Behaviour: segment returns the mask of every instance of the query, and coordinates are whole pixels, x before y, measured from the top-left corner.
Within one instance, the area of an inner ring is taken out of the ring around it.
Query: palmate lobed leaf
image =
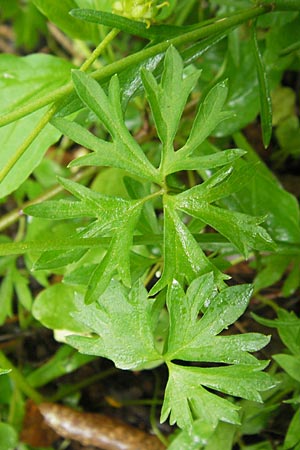
[[[61,184],[79,200],[69,201],[63,200],[46,202],[26,208],[26,213],[36,216],[52,219],[67,219],[85,216],[98,218],[84,228],[76,235],[85,238],[104,236],[111,236],[111,241],[106,254],[90,275],[86,295],[86,302],[90,303],[97,300],[107,287],[113,275],[117,272],[126,286],[131,286],[130,254],[134,232],[143,207],[143,200],[128,200],[121,198],[104,195],[93,191],[79,184],[66,179],[60,179]],[[71,263],[81,258],[88,250],[75,248],[62,255],[59,251],[45,252],[37,262],[35,269],[58,267]]]
[[[237,413],[238,406],[233,404],[229,401],[208,392],[203,386],[226,393],[231,395],[238,396],[254,401],[262,401],[259,392],[270,389],[274,387],[274,383],[268,374],[260,371],[265,368],[266,363],[250,365],[242,365],[211,368],[188,367],[176,365],[172,363],[168,363],[169,375],[161,417],[161,421],[165,421],[170,413],[170,424],[176,423],[181,428],[190,428],[194,420],[205,418],[209,420],[215,428],[219,420],[226,422],[237,424],[239,423],[239,417]]]
[[[206,181],[176,196],[174,202],[176,208],[208,224],[219,232],[235,245],[242,254],[247,258],[249,249],[253,248],[259,250],[272,250],[275,245],[266,230],[259,225],[266,218],[254,217],[242,213],[221,208],[210,204],[223,198],[242,187],[243,182],[237,181],[237,177],[234,173],[234,169],[231,167],[220,170]]]
[[[125,126],[120,99],[120,88],[117,75],[111,78],[107,96],[101,86],[92,78],[86,74],[80,71],[73,71],[72,77],[77,94],[83,103],[92,111],[93,111],[112,136],[112,142],[106,142],[97,138],[91,133],[79,125],[61,118],[55,118],[51,121],[56,127],[76,142],[92,150],[94,153],[82,157],[72,162],[70,166],[87,165],[118,167],[124,169],[135,176],[157,182],[162,180],[157,170],[149,161],[140,147]]]
[[[170,413],[170,424],[177,422],[178,426],[184,428],[190,428],[193,420],[209,418],[214,428],[219,420],[231,423],[239,423],[237,407],[228,401],[206,391],[205,387],[231,395],[242,397],[254,401],[261,401],[260,391],[269,390],[274,384],[268,374],[260,372],[267,366],[268,362],[258,360],[247,352],[259,350],[269,342],[269,338],[257,333],[246,334],[242,335],[215,336],[234,322],[242,315],[248,304],[253,288],[249,285],[242,285],[225,288],[218,294],[213,279],[213,274],[209,273],[202,276],[193,281],[185,293],[179,283],[175,281],[169,288],[167,296],[167,304],[170,322],[168,339],[164,356],[169,369],[169,376],[161,419],[165,421]],[[177,359],[182,360],[231,364],[226,366],[214,367],[188,367],[170,362]],[[202,310],[202,317],[198,317]]]
[[[235,424],[239,423],[238,406],[206,389],[209,389],[255,401],[261,401],[260,393],[273,387],[274,383],[270,376],[262,371],[269,362],[258,360],[247,352],[257,351],[268,343],[269,338],[256,333],[252,333],[239,336],[215,336],[231,324],[244,312],[252,292],[251,285],[227,287],[218,293],[215,286],[213,273],[202,276],[193,281],[185,293],[178,282],[174,282],[167,292],[167,305],[169,313],[169,330],[168,337],[163,350],[158,351],[156,344],[156,326],[162,305],[163,295],[154,300],[149,297],[146,290],[138,281],[130,291],[114,280],[110,285],[94,304],[86,306],[82,297],[77,300],[77,312],[72,314],[73,318],[93,332],[91,336],[72,336],[67,338],[67,342],[83,353],[102,356],[112,359],[117,367],[125,369],[145,369],[166,362],[169,370],[169,374],[161,416],[162,422],[170,415],[171,424],[177,423],[183,429],[192,430],[193,423],[198,421],[214,430],[219,420]],[[191,367],[174,363],[175,359],[222,363],[227,364],[217,367]],[[163,334],[162,339],[167,339]]]
[[[161,413],[161,422],[165,422],[170,414],[170,425],[176,424],[181,428],[190,430],[194,421],[199,419],[206,420],[215,428],[219,420],[231,423],[239,423],[238,406],[228,401],[209,392],[204,388],[201,385],[196,374],[189,370],[192,368],[177,365],[169,363],[169,377],[165,392],[165,397]]]
[[[157,365],[163,361],[155,346],[154,333],[156,315],[152,313],[155,301],[147,298],[147,291],[140,282],[136,283],[130,292],[118,282],[112,282],[108,288],[98,301],[88,306],[84,305],[82,297],[77,300],[77,311],[72,314],[75,320],[87,327],[94,333],[94,337],[71,336],[66,341],[83,353],[103,356],[113,360],[117,367],[124,369],[138,370]]]
[[[166,358],[238,364],[245,363],[253,364],[255,359],[248,351],[256,351],[268,344],[269,338],[257,333],[249,333],[242,335],[216,336],[239,318],[244,312],[247,306],[253,290],[250,285],[228,287],[217,293],[213,278],[213,274],[209,273],[202,276],[193,281],[185,294],[180,284],[174,281],[168,291],[167,302],[170,318],[170,325]],[[199,311],[206,309],[203,315],[199,321]],[[179,316],[182,321],[177,321]]]

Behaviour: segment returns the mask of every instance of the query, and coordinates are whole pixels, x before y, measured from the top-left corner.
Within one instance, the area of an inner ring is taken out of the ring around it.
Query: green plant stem
[[[54,115],[58,110],[60,106],[60,101],[56,101],[50,108],[42,117],[38,123],[29,135],[21,145],[14,153],[10,159],[3,168],[0,172],[0,183],[4,179],[12,168],[25,152],[35,139],[45,127],[49,122]],[[81,71],[86,71],[93,63],[99,56],[119,32],[120,31],[116,29],[112,29],[107,35],[104,39],[96,48],[88,59],[84,62],[80,68]]]
[[[261,6],[272,6],[272,10],[280,11],[291,10],[300,11],[300,4],[299,0],[261,0],[257,3]]]
[[[154,265],[149,272],[146,277],[144,281],[144,286],[147,286],[148,284],[152,279],[157,271],[160,267],[162,263],[160,262],[159,262],[155,264]]]
[[[259,301],[265,305],[271,307],[276,313],[280,308],[273,300],[269,299],[268,298],[264,296],[259,294],[255,294],[255,296]]]
[[[111,237],[100,237],[98,238],[79,238],[67,240],[43,241],[30,241],[6,243],[0,244],[0,255],[3,256],[20,254],[24,254],[29,251],[42,252],[49,250],[65,250],[77,248],[90,248],[101,245],[108,246],[111,242]],[[135,235],[133,238],[133,245],[156,245],[161,243],[163,239],[163,234],[149,234],[147,235]],[[227,239],[220,235],[209,233],[207,234],[195,234],[194,237],[196,241],[204,245],[208,245],[212,243],[220,245],[228,243]]]
[[[94,62],[113,39],[117,36],[120,31],[117,29],[112,29],[105,37],[92,53],[88,59],[84,62],[80,68],[81,71],[86,71]]]
[[[16,151],[13,154],[10,159],[0,171],[0,183],[4,179],[15,164],[22,156],[30,145],[45,127],[49,122],[57,110],[57,106],[53,105],[42,117],[38,123],[29,135]]]
[[[150,421],[152,429],[154,433],[163,444],[164,444],[167,448],[169,443],[168,441],[163,434],[162,434],[157,425],[156,414],[157,399],[159,392],[160,384],[160,380],[159,376],[156,371],[155,373],[154,371],[155,380],[155,384],[153,398],[153,402],[151,406],[150,413]]]
[[[0,351],[0,364],[1,368],[8,369],[10,370],[9,375],[21,392],[22,392],[36,403],[39,403],[45,400],[44,399],[43,396],[37,391],[29,385],[25,377],[21,373],[10,361],[4,354],[4,353]]]
[[[99,82],[105,81],[113,75],[122,71],[133,65],[141,63],[145,60],[165,52],[170,45],[174,45],[176,47],[205,38],[209,37],[237,26],[244,22],[271,11],[273,5],[268,4],[259,6],[237,14],[226,19],[218,19],[212,24],[194,30],[142,50],[110,64],[91,73],[90,75]],[[69,83],[40,98],[28,103],[22,107],[0,117],[0,127],[23,117],[51,103],[54,103],[73,92],[74,87],[72,82]]]
[[[0,220],[0,231],[2,231],[20,219],[23,214],[23,210],[27,207],[50,199],[54,197],[60,193],[64,191],[64,187],[58,184],[53,187],[34,199],[26,202],[21,205],[23,206],[18,207],[2,217]],[[76,182],[80,181],[85,178],[89,177],[93,175],[97,172],[98,168],[94,167],[90,167],[86,169],[75,174],[74,176],[70,177],[71,180]]]

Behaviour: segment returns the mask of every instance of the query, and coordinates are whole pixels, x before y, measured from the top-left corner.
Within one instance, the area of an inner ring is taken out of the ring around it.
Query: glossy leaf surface
[[[130,293],[117,282],[113,282],[101,297],[100,301],[88,306],[84,305],[83,300],[77,302],[77,312],[73,313],[73,317],[80,323],[89,328],[96,335],[92,337],[71,336],[66,340],[81,352],[93,355],[100,355],[112,359],[117,367],[124,369],[133,369],[137,370],[156,365],[162,362],[161,356],[155,348],[153,333],[155,325],[152,312],[153,304],[153,300],[147,299],[147,291],[138,282],[133,288]]]

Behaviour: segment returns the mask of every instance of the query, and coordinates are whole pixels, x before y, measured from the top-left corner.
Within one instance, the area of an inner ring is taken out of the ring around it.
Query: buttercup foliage
[[[155,433],[169,450],[259,449],[277,445],[280,450],[299,449],[299,319],[296,311],[289,311],[264,295],[264,289],[285,278],[282,290],[283,296],[296,295],[299,284],[300,233],[298,200],[282,187],[245,138],[244,128],[259,115],[264,147],[271,143],[272,125],[282,131],[272,94],[285,70],[299,68],[299,5],[295,1],[217,2],[202,7],[194,0],[185,2],[61,0],[56,10],[51,2],[29,1],[36,14],[55,23],[66,35],[98,46],[80,66],[53,56],[38,54],[23,57],[0,55],[2,91],[11,104],[1,98],[0,137],[3,143],[0,159],[0,193],[4,205],[8,197],[18,210],[6,213],[0,221],[1,230],[18,221],[19,227],[0,237],[1,260],[0,323],[6,327],[16,313],[23,332],[41,326],[53,330],[55,339],[62,343],[54,356],[37,368],[19,369],[0,351],[0,403],[4,405],[0,437],[10,449],[30,450],[29,444],[18,442],[26,397],[38,403],[46,399],[37,389],[99,358],[109,359],[118,370],[161,373],[165,380],[162,392],[154,393],[153,405],[160,404],[160,423],[168,421],[173,428],[169,436],[163,436],[155,424],[155,407],[150,412]],[[292,410],[280,443],[265,431],[286,395]],[[256,272],[255,282],[235,281],[234,266],[249,259]],[[277,329],[284,349],[273,356],[269,351],[269,327]],[[53,398],[61,401],[81,388],[58,391]],[[277,312],[277,319],[262,317],[267,304]],[[53,143],[59,149],[42,158]],[[17,13],[13,9],[6,17],[12,20]],[[246,314],[249,306],[259,314]],[[9,379],[15,386],[17,394],[13,395]],[[191,18],[203,14],[198,24]],[[264,328],[258,333],[255,320]],[[287,26],[292,32],[282,38]],[[90,52],[84,45],[79,52]],[[298,136],[293,135],[293,150]]]

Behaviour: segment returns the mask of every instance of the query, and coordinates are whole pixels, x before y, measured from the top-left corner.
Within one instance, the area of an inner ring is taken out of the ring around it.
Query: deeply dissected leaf
[[[233,162],[245,154],[244,150],[236,149],[229,149],[231,150],[226,150],[219,154],[214,154],[206,156],[198,156],[190,157],[180,156],[180,154],[175,153],[174,160],[169,164],[168,172],[172,173],[183,170],[198,170],[213,169],[222,166],[227,165]]]
[[[173,203],[173,198],[169,196],[165,196],[164,213],[164,268],[161,278],[151,290],[152,294],[157,292],[164,287],[171,284],[174,278],[182,283],[185,279],[189,283],[199,275],[213,271],[218,284],[222,284],[222,280],[227,276],[222,274],[206,256],[188,229],[181,220],[174,208]]]
[[[219,123],[229,117],[228,113],[223,111],[223,109],[228,93],[227,82],[223,81],[213,87],[202,102],[201,102],[188,139],[186,143],[177,153],[179,157],[191,155],[196,148],[211,134]]]
[[[185,201],[183,207],[178,201],[178,208],[210,225],[234,244],[246,258],[248,255],[248,248],[253,248],[259,250],[264,250],[273,249],[272,240],[266,231],[259,224],[264,220],[261,218],[251,217],[251,216],[236,212],[230,211],[210,205],[206,202],[195,204],[191,199],[191,202]]]
[[[125,126],[120,101],[120,91],[118,78],[115,76],[111,79],[108,96],[96,81],[82,72],[78,71],[73,71],[73,81],[78,95],[85,105],[93,111],[111,134],[113,142],[108,143],[97,138],[84,128],[75,123],[68,122],[64,119],[58,118],[53,119],[52,123],[75,141],[91,149],[94,153],[82,157],[72,162],[71,166],[78,165],[89,165],[118,167],[124,169],[135,176],[157,182],[161,180],[158,172],[148,160],[140,147]]]
[[[268,337],[255,333],[248,333],[243,335],[215,336],[232,324],[246,310],[252,291],[251,286],[245,285],[232,287],[224,289],[217,295],[212,274],[210,273],[194,280],[188,288],[186,295],[178,283],[173,283],[169,290],[167,298],[167,304],[170,316],[170,325],[166,358],[211,362],[219,362],[231,364],[251,364],[255,363],[255,358],[247,352],[256,351],[265,346],[269,341]],[[207,308],[200,321],[198,318],[199,313],[203,308]],[[179,316],[182,321],[177,321]]]
[[[199,76],[199,72],[197,71],[183,78],[183,63],[181,58],[175,48],[170,47],[166,53],[161,83],[159,85],[154,76],[148,71],[142,71],[142,78],[149,104],[150,104],[158,135],[163,145],[163,165],[166,160],[172,159],[174,153],[173,146],[173,141],[178,128],[179,123],[187,98],[194,86]]]
[[[141,211],[141,205],[136,206],[128,209],[124,215],[118,229],[116,230],[109,248],[101,263],[97,266],[90,279],[86,295],[86,302],[89,303],[97,300],[97,299],[106,289],[112,277],[115,273],[117,271],[121,279],[126,286],[131,286],[130,255],[134,230]]]
[[[212,368],[186,367],[168,363],[169,371],[169,378],[166,390],[161,419],[164,422],[170,413],[170,423],[174,425],[175,421],[180,428],[189,428],[194,418],[203,418],[207,419],[216,426],[219,420],[231,423],[239,424],[239,417],[237,413],[238,407],[230,402],[207,391],[203,386],[232,395],[241,397],[256,401],[262,401],[259,392],[272,388],[274,384],[268,374],[260,371],[265,368],[266,364],[228,366]]]
[[[26,212],[30,214],[48,218],[65,219],[84,216],[96,217],[98,219],[93,222],[80,233],[84,237],[107,235],[111,236],[111,242],[106,254],[100,263],[91,274],[85,299],[89,303],[96,300],[101,295],[108,285],[113,275],[118,272],[125,285],[131,286],[130,261],[130,253],[134,231],[142,209],[143,202],[139,200],[127,200],[120,198],[103,195],[70,180],[60,179],[61,183],[80,201],[67,201],[63,200],[46,202],[39,205],[34,205],[27,208]],[[41,268],[46,261],[46,267],[50,264],[55,267],[77,260],[84,255],[85,250],[79,249],[74,249],[61,257],[55,251],[43,257],[37,263],[37,267]]]
[[[201,419],[210,422],[215,428],[219,420],[222,420],[231,423],[239,423],[238,406],[228,401],[209,392],[201,386],[200,376],[199,379],[194,368],[184,367],[169,363],[169,377],[167,386],[165,392],[165,398],[161,413],[161,422],[165,421],[170,413],[170,424],[176,423],[181,428],[186,429],[190,429],[194,419]]]
[[[208,224],[226,237],[231,242],[247,257],[249,247],[261,250],[273,249],[272,239],[264,229],[258,225],[263,221],[263,218],[252,217],[242,213],[226,210],[209,204],[215,201],[230,194],[230,191],[235,191],[235,178],[232,178],[233,189],[230,185],[230,179],[231,169],[222,169],[205,182],[177,196],[175,200],[175,207]],[[226,180],[225,184],[221,183]]]
[[[156,325],[153,321],[153,316],[152,312],[154,301],[147,297],[147,292],[141,283],[136,283],[130,293],[117,282],[113,282],[97,302],[86,306],[81,299],[77,302],[77,311],[72,314],[77,321],[87,327],[95,334],[91,337],[72,336],[67,339],[69,343],[83,353],[102,356],[112,359],[117,367],[124,369],[143,369],[162,363],[162,358],[155,347],[153,332]]]
[[[164,355],[169,369],[169,378],[166,391],[161,420],[165,420],[170,413],[170,424],[177,422],[179,427],[189,429],[193,420],[208,420],[215,429],[219,420],[231,423],[239,423],[239,418],[237,414],[237,406],[206,391],[205,387],[231,395],[238,396],[251,400],[262,401],[259,392],[270,389],[274,384],[270,377],[265,373],[260,372],[266,367],[266,362],[257,360],[247,352],[258,350],[266,345],[269,341],[268,337],[253,333],[242,335],[216,336],[235,321],[245,311],[252,292],[251,286],[247,285],[228,287],[217,294],[212,273],[201,276],[191,283],[185,294],[178,282],[174,281],[168,291],[167,302],[170,323],[168,341]],[[169,361],[178,359],[231,364],[218,367],[186,367]]]

